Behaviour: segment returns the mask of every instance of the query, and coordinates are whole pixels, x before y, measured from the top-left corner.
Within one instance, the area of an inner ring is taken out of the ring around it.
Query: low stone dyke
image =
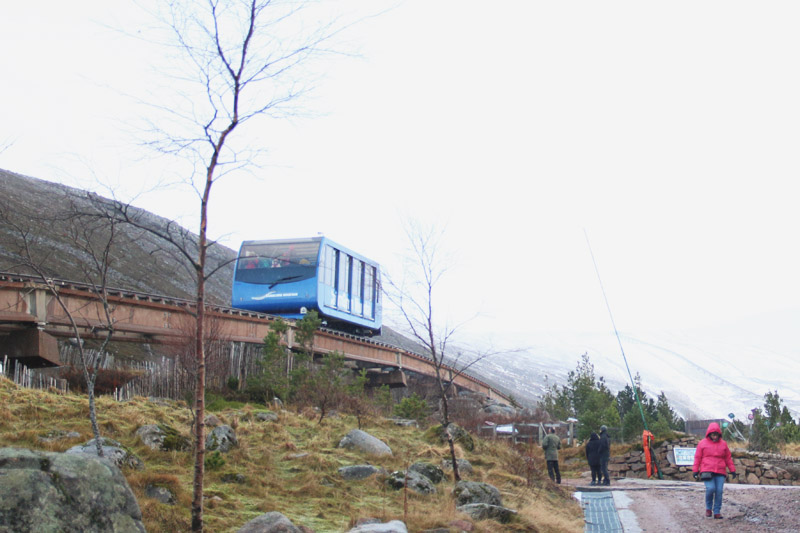
[[[732,449],[733,460],[738,474],[736,478],[728,478],[729,483],[800,486],[800,457],[749,451],[740,448]],[[675,463],[674,448],[695,448],[699,440],[691,435],[678,439],[664,442],[654,450],[657,463],[665,479],[678,480],[693,480],[691,466],[680,466]],[[642,451],[631,451],[623,455],[611,457],[608,467],[610,475],[617,478],[647,478],[645,459]]]

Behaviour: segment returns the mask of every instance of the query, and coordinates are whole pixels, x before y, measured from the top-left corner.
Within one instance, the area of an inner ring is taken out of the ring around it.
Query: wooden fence
[[[108,353],[101,353],[97,350],[85,349],[84,353],[89,367],[105,370],[125,370],[137,376],[113,391],[113,397],[119,401],[129,400],[135,396],[157,397],[175,399],[185,399],[194,394],[194,354],[190,351],[177,351],[168,355],[155,355],[149,361],[137,361],[121,360]],[[258,361],[262,353],[262,345],[237,342],[214,341],[207,344],[206,362],[207,376],[206,385],[209,390],[218,390],[227,386],[231,377],[241,387],[246,384],[247,377],[258,371]],[[82,368],[81,356],[77,346],[68,342],[63,342],[58,353],[63,367],[44,369],[31,369],[4,356],[0,361],[0,373],[21,387],[43,389],[54,389],[65,394],[69,390],[67,381],[58,377],[59,368],[70,366]]]
[[[20,387],[36,389],[52,389],[63,394],[68,392],[68,384],[66,380],[47,375],[37,369],[31,369],[19,363],[15,364],[6,356],[4,356],[0,363],[0,374],[12,381]]]

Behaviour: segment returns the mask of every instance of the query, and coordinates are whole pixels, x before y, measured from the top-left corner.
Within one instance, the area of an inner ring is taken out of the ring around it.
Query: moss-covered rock
[[[44,452],[13,448],[1,448],[0,453],[0,522],[0,531],[34,531],[46,533],[73,533],[113,531],[119,533],[145,533],[140,508],[125,478],[117,467],[107,460],[99,460],[83,454],[69,454]]]
[[[465,429],[453,423],[447,425],[447,429],[442,425],[433,426],[425,432],[425,437],[428,442],[439,444],[444,444],[448,442],[447,434],[448,430],[455,443],[460,445],[462,449],[469,451],[474,451],[475,445],[473,438]]]

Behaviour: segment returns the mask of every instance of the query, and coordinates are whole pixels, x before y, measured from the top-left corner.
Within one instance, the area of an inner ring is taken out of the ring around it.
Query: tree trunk
[[[207,171],[207,178],[201,205],[201,210],[199,240],[199,255],[197,264],[196,343],[195,341],[196,362],[195,416],[196,422],[194,485],[192,508],[192,532],[203,532],[203,498],[205,443],[204,404],[205,382],[205,352],[204,348],[205,318],[205,269],[207,233],[207,214],[208,200],[212,183],[216,159],[214,158]]]
[[[97,453],[99,457],[104,457],[102,446],[102,441],[97,421],[97,417],[95,399],[94,388],[95,380],[93,376],[90,380],[88,372],[85,368],[84,373],[87,386],[87,393],[90,413],[89,413],[91,425],[96,444]]]

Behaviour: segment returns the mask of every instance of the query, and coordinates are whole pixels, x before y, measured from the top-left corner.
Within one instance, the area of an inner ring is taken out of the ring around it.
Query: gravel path
[[[723,520],[716,520],[705,517],[704,486],[700,483],[650,480],[625,480],[614,481],[611,487],[614,491],[624,491],[623,497],[618,499],[626,502],[627,509],[620,510],[621,517],[633,515],[640,532],[654,532],[753,532],[800,533],[800,487],[765,486],[759,485],[725,484],[722,510]],[[582,480],[567,480],[565,484],[574,485],[576,490],[590,490],[594,488],[582,486]]]

